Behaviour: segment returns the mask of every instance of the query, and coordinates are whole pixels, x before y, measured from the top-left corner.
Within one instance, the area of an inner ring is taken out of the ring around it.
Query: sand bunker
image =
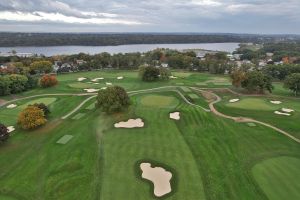
[[[107,84],[108,86],[113,84],[109,82],[106,82],[106,86]]]
[[[125,77],[121,76],[116,78],[119,80],[125,79],[123,78]]]
[[[76,80],[81,81],[88,79],[84,77],[81,77]]]
[[[139,119],[129,119],[129,120],[125,122],[121,122],[114,124],[114,127],[117,128],[137,128],[144,127],[144,121],[143,123],[142,119],[138,118]]]
[[[10,133],[14,131],[15,130],[14,126],[9,126],[8,128],[7,126],[8,132],[9,133]]]
[[[170,79],[177,79],[178,77],[173,76],[169,76]]]
[[[173,112],[175,113],[170,113],[169,115],[170,119],[179,120],[180,118],[180,113],[178,112]]]
[[[89,93],[99,92],[98,91],[100,90],[98,89],[82,89],[85,91]]]
[[[292,114],[286,113],[285,113],[278,111],[273,112],[278,115],[290,116]]]
[[[152,168],[150,163],[142,163],[141,162],[140,167],[143,172],[142,174],[142,178],[146,179],[152,182],[154,186],[154,195],[158,197],[164,196],[165,195],[171,192],[171,186],[170,181],[172,177],[172,174],[164,169],[160,167],[156,167]]]
[[[274,104],[278,105],[282,103],[281,101],[269,101],[273,104]]]
[[[106,90],[108,88],[106,87],[102,87],[101,90]]]
[[[9,108],[9,109],[17,107],[17,105],[15,104],[11,104],[6,107]]]
[[[93,82],[98,82],[96,81],[101,80],[105,79],[101,77],[99,78],[92,79]]]
[[[95,85],[99,85],[99,83],[94,83]]]
[[[230,103],[234,103],[239,101],[241,99],[233,99],[229,100]]]
[[[284,112],[289,113],[294,112],[296,111],[292,109],[282,108],[281,110]]]

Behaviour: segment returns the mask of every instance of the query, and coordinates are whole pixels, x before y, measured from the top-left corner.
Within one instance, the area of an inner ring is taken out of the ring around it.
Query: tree
[[[243,70],[237,69],[233,71],[230,76],[232,80],[232,85],[238,88],[241,87],[241,83],[245,80],[246,76],[246,74]]]
[[[10,80],[8,76],[0,76],[0,96],[9,95],[11,90],[10,89],[11,80]]]
[[[9,135],[8,130],[6,126],[0,123],[0,142],[5,142],[9,137]]]
[[[271,93],[273,89],[272,82],[270,76],[268,76],[264,74],[260,71],[249,71],[251,72],[247,72],[245,76],[245,80],[243,80],[241,84],[243,88],[247,89],[250,92],[256,92],[263,93],[265,89],[266,90],[267,90]]]
[[[26,90],[26,86],[28,79],[27,77],[23,75],[13,74],[11,75],[9,75],[10,83],[10,93],[14,93],[13,94],[21,92]]]
[[[31,62],[30,69],[33,74],[38,73],[49,73],[53,71],[53,67],[51,62],[49,61],[36,61],[32,63]]]
[[[159,79],[160,71],[158,68],[150,66],[146,66],[148,67],[140,68],[141,71],[139,73],[143,81],[152,82],[150,81],[155,81]]]
[[[21,127],[26,130],[31,129],[33,129],[45,124],[47,121],[43,110],[35,106],[29,106],[26,108],[19,114],[18,119],[18,125],[19,123]]]
[[[160,78],[162,80],[169,80],[170,75],[171,77],[171,71],[167,68],[161,67],[159,68]]]
[[[36,103],[32,106],[34,106],[42,110],[43,110],[45,117],[46,117],[51,113],[48,107],[43,103]]]
[[[45,88],[54,86],[58,84],[58,82],[55,75],[49,75],[48,74],[44,75],[40,80],[40,84],[42,88],[43,87]]]
[[[299,94],[300,88],[300,73],[296,73],[292,74],[286,77],[286,80],[284,82],[284,87],[289,89],[294,92],[296,96]]]
[[[108,88],[104,90],[100,90],[97,97],[96,107],[107,113],[110,113],[119,112],[126,108],[130,105],[130,100],[128,95],[124,88],[123,88],[119,86],[114,86],[112,87],[108,87]]]

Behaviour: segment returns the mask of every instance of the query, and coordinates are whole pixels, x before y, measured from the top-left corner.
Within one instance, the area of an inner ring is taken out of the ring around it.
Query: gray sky
[[[52,32],[216,32],[239,33],[283,33],[300,34],[300,0],[191,0],[0,0],[0,31]]]

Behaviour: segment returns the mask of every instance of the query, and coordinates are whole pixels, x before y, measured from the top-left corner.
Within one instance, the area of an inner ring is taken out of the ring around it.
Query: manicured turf
[[[7,142],[0,145],[0,199],[56,199],[63,200],[86,199],[116,199],[129,200],[138,199],[149,200],[154,199],[150,184],[140,179],[140,172],[135,165],[142,160],[152,160],[167,166],[174,171],[173,193],[165,199],[180,200],[185,199],[194,200],[213,200],[268,199],[270,192],[286,195],[287,199],[293,199],[292,192],[300,190],[296,187],[299,179],[298,171],[299,165],[295,160],[300,158],[300,145],[283,135],[273,130],[257,124],[256,127],[250,127],[245,123],[238,123],[220,118],[197,107],[189,105],[175,92],[164,90],[131,96],[132,104],[126,112],[108,115],[93,108],[94,101],[88,102],[68,119],[63,120],[60,118],[70,112],[88,97],[84,96],[53,96],[57,99],[49,105],[51,112],[48,123],[41,128],[31,131],[22,131],[19,127]],[[189,87],[202,82],[216,80],[223,81],[222,77],[206,74],[179,72],[173,73],[178,79],[148,83],[138,80],[137,72],[119,71],[102,72],[104,71],[67,74],[58,76],[60,84],[53,88],[32,90],[19,95],[23,96],[47,93],[82,93],[82,89],[70,87],[69,84],[78,83],[77,78],[82,77],[92,78],[103,77],[108,80],[115,80],[118,75],[126,77],[119,84],[129,90],[146,89],[182,83]],[[249,98],[258,100],[259,106],[244,104],[244,107],[227,107],[228,100],[236,96],[225,93],[224,100],[218,104],[218,110],[227,114],[248,116],[272,123],[295,134],[299,133],[299,123],[295,123],[299,118],[300,108],[299,101],[287,98],[278,98],[284,102],[280,107],[269,103],[270,98]],[[137,117],[143,118],[146,127],[137,129],[115,129],[113,123]],[[0,122],[15,126],[18,109],[8,109],[0,107]],[[272,108],[279,109],[282,107],[291,108],[297,111],[289,118],[274,115]],[[260,184],[256,174],[266,171],[273,173],[266,176],[274,184],[266,187]],[[195,100],[193,104],[208,106],[206,99],[197,90],[190,90],[200,98]],[[56,142],[66,135],[75,136],[67,144],[59,146]],[[169,112],[177,111],[181,113],[181,119],[177,121],[169,119]],[[16,101],[19,106],[42,97]],[[288,185],[290,194],[285,194],[279,187],[285,188]],[[284,154],[284,160],[271,161]],[[294,174],[292,175],[282,171],[285,167]],[[71,117],[85,115],[75,121]],[[190,93],[177,89],[185,96]],[[211,81],[206,87],[214,87]],[[280,179],[281,183],[275,182]]]
[[[178,99],[171,96],[167,96],[155,94],[151,94],[153,95],[147,95],[143,96],[140,100],[141,105],[151,107],[155,107],[159,108],[164,107],[176,107],[176,104],[177,106],[179,102]]]
[[[85,113],[80,113],[76,114],[73,118],[72,116],[72,119],[76,120],[80,119],[86,115]]]
[[[61,144],[65,144],[69,142],[73,137],[72,135],[65,135],[59,139],[56,143]]]
[[[192,90],[187,87],[180,87],[180,89],[184,92],[192,92],[190,91]]]
[[[41,98],[32,100],[20,106],[19,108],[23,109],[27,107],[28,105],[32,105],[36,103],[43,103],[47,106],[48,106],[57,100],[57,98],[51,97],[47,98]]]
[[[254,98],[245,98],[237,102],[233,103],[228,103],[227,106],[230,107],[235,108],[239,108],[251,110],[266,110],[268,111],[275,110],[281,107],[280,105],[274,105],[269,102],[268,101],[264,99]]]
[[[271,158],[263,161],[255,165],[252,171],[255,178],[257,182],[263,190],[269,199],[274,200],[280,200],[284,199],[295,200],[300,199],[300,158],[290,157],[274,157],[276,158]]]
[[[248,123],[246,124],[250,127],[256,127],[256,124],[254,123]]]
[[[187,95],[189,96],[189,97],[193,99],[199,99],[200,97],[198,95],[191,93]]]

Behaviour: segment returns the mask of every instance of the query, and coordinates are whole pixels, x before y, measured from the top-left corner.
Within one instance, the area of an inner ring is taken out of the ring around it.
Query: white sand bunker
[[[106,87],[102,87],[101,90],[106,90],[108,88]]]
[[[92,93],[97,92],[100,90],[98,89],[85,89],[83,90],[89,93]]]
[[[169,115],[170,119],[179,120],[180,118],[180,113],[178,112],[173,112],[175,113],[170,113]]]
[[[9,126],[8,128],[7,126],[8,132],[9,133],[10,133],[14,131],[15,131],[15,127],[13,126]]]
[[[281,101],[269,101],[273,104],[274,104],[278,105],[282,103]]]
[[[10,109],[17,107],[17,105],[15,104],[11,104],[6,107]]]
[[[112,83],[108,82],[106,82],[106,85],[112,85]]]
[[[233,99],[229,100],[230,103],[234,103],[239,101],[241,99]]]
[[[125,122],[121,122],[114,124],[114,127],[117,128],[139,128],[144,127],[144,121],[143,123],[142,119],[138,118],[139,119],[129,119],[129,120]]]
[[[88,79],[84,77],[81,77],[76,80],[81,81]]]
[[[171,186],[170,181],[172,177],[172,173],[171,173],[160,167],[156,167],[152,168],[150,163],[141,163],[140,166],[141,170],[143,171],[142,176],[142,178],[146,179],[152,182],[154,186],[154,195],[158,197],[164,196],[165,195],[171,192]]]
[[[278,111],[273,112],[278,115],[290,116],[292,114],[286,113],[285,113]]]
[[[284,108],[280,109],[284,112],[288,113],[295,112],[295,110],[286,108]]]
[[[179,77],[173,76],[169,76],[170,79],[177,79]]]
[[[99,78],[92,79],[93,82],[97,82],[99,80],[103,80],[105,78],[101,77]]]
[[[119,80],[125,79],[123,78],[125,77],[121,76],[116,78]]]

